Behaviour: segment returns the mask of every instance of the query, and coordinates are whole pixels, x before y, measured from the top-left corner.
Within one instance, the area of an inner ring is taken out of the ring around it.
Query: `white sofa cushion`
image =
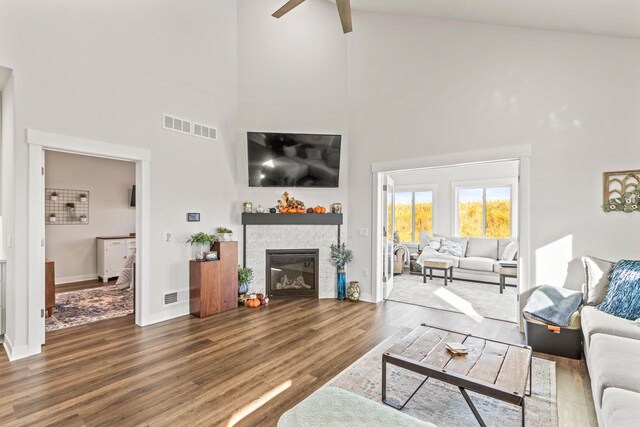
[[[605,313],[592,306],[583,306],[581,310],[581,322],[585,343],[585,347],[589,347],[591,338],[596,334],[604,334],[635,339],[640,341],[640,328],[635,322]]]
[[[599,333],[592,336],[588,360],[589,371],[591,379],[593,399],[596,406],[601,407],[604,392],[607,388],[614,387],[640,393],[640,355],[640,341],[634,339],[624,338]]]
[[[607,388],[603,394],[601,416],[604,427],[633,427],[638,426],[640,418],[640,393],[630,391],[617,388]]]
[[[582,260],[585,271],[586,280],[583,291],[584,295],[584,303],[587,305],[598,305],[604,301],[609,285],[609,275],[616,263],[588,256],[583,256]]]
[[[498,260],[498,240],[491,238],[469,238],[466,254],[467,257],[479,257],[490,258],[494,260]]]
[[[494,272],[494,265],[496,261],[494,259],[481,257],[466,257],[460,259],[459,263],[459,267],[463,269],[483,271]]]
[[[419,232],[419,244],[420,248],[424,248],[431,247],[437,250],[439,249],[441,244],[442,238],[440,237],[431,236],[428,232],[423,230]]]

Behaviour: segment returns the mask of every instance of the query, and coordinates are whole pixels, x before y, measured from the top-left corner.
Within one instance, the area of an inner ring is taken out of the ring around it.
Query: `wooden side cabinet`
[[[237,242],[218,242],[213,245],[213,250],[218,252],[219,259],[215,261],[190,261],[190,313],[198,317],[205,317],[229,310],[237,307],[237,291],[238,287],[237,274],[238,251]]]
[[[47,259],[45,261],[45,308],[49,317],[52,316],[52,311],[55,304],[55,266],[54,261]]]

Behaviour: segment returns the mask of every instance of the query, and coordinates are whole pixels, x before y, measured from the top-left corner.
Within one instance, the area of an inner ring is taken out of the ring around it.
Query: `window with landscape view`
[[[433,191],[427,191],[405,192],[400,191],[395,193],[395,231],[397,232],[401,242],[408,243],[418,242],[419,236],[419,232],[425,230],[432,234],[433,220]]]
[[[457,236],[468,237],[510,238],[512,234],[512,190],[510,185],[497,187],[457,188]]]

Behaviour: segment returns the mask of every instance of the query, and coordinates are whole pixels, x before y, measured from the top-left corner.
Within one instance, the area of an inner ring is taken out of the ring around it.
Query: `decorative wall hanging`
[[[47,224],[54,225],[85,225],[89,224],[90,191],[86,190],[55,189],[45,188],[45,220]]]
[[[639,207],[640,203],[640,170],[632,171],[606,172],[603,175],[603,203],[602,207],[605,212],[613,212],[615,211],[628,213],[636,211],[640,211]]]

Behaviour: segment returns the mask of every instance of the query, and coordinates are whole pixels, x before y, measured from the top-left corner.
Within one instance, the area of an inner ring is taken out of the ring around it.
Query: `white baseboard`
[[[361,293],[360,296],[360,300],[365,302],[374,303],[376,303],[375,302],[371,294],[367,294]]]
[[[58,277],[55,278],[55,284],[58,285],[86,281],[93,280],[97,280],[98,277],[96,273],[81,275],[76,276]]]
[[[3,346],[7,354],[9,361],[13,361],[24,358],[30,356],[29,351],[28,345],[14,346],[10,337],[5,334],[3,338]]]
[[[146,326],[157,323],[169,320],[190,314],[190,309],[188,301],[174,304],[176,307],[170,310],[150,314],[149,317],[146,321],[142,326]]]

